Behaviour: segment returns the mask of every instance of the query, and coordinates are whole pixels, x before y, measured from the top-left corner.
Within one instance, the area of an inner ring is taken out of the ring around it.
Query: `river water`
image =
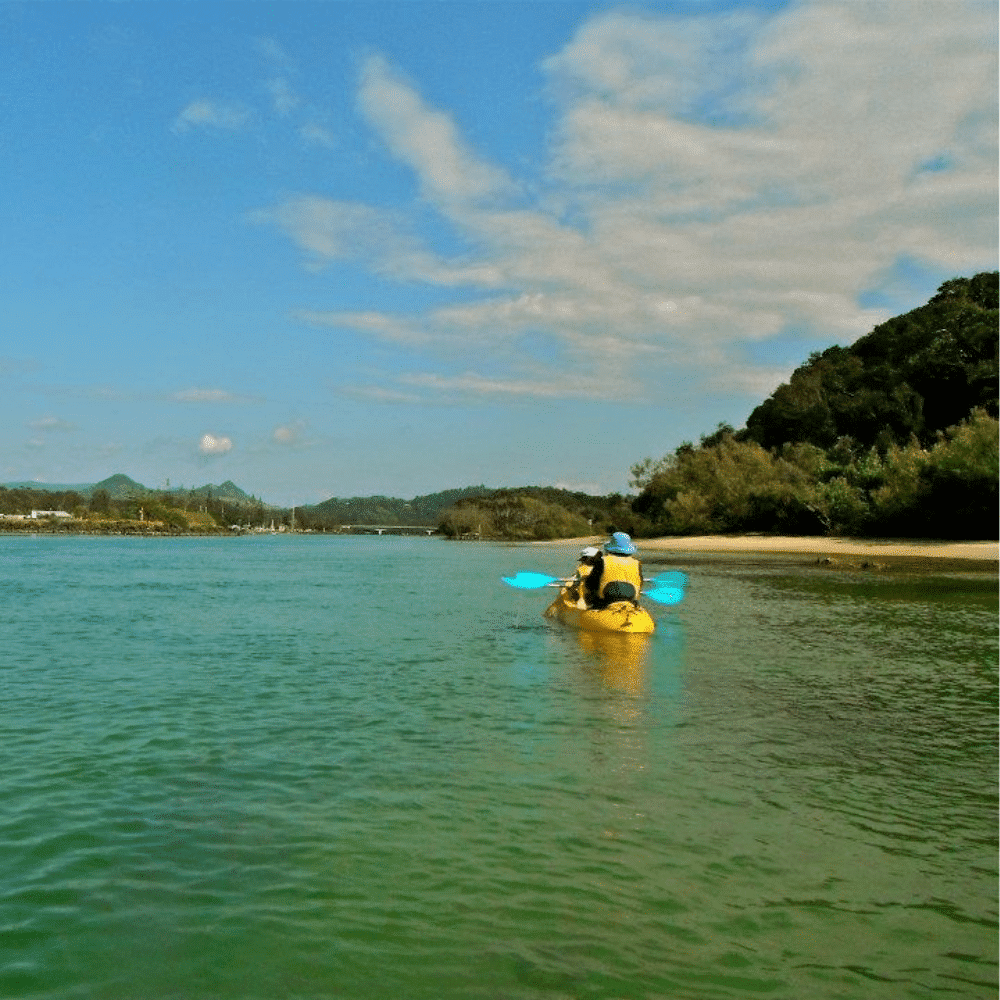
[[[683,604],[655,610],[657,634],[640,642],[596,642],[541,618],[550,592],[510,591],[499,577],[525,568],[558,575],[571,567],[574,548],[456,544],[428,538],[284,536],[162,539],[6,536],[0,545],[0,997],[22,1000],[621,1000],[993,998],[997,993],[997,578],[834,572],[803,560],[669,557],[692,578]]]

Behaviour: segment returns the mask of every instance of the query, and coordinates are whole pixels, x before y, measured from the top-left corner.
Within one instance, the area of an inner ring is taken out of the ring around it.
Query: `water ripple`
[[[735,1000],[757,995],[784,1000],[886,1000],[935,994],[980,999],[996,987],[996,726],[995,600],[915,584],[862,595],[808,572],[707,573],[641,648],[615,651],[545,623],[537,597],[483,586],[510,569],[511,550],[422,540],[316,539],[75,540],[6,547],[0,565],[24,614],[4,619],[0,735],[0,935],[0,996],[28,1000],[271,1000],[276,997],[426,1000]],[[531,550],[540,570],[556,573],[571,553]],[[376,567],[381,586],[360,597],[354,580]],[[458,598],[415,583],[452,579]]]

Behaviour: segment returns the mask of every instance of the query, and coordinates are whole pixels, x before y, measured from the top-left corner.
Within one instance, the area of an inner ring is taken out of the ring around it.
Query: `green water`
[[[22,1000],[270,1000],[274,998],[536,1000],[995,998],[997,991],[997,601],[995,577],[844,574],[789,560],[670,560],[692,576],[684,604],[656,610],[658,633],[641,643],[598,643],[541,619],[548,593],[510,591],[498,579],[522,568],[557,574],[570,567],[574,549],[452,544],[435,539],[272,536],[207,539],[0,538],[0,997]]]

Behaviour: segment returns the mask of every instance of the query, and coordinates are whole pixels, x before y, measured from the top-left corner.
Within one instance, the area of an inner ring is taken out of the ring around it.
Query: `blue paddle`
[[[683,599],[684,595],[683,588],[666,586],[655,588],[649,591],[644,591],[641,596],[657,603],[669,605],[677,604]]]
[[[502,577],[503,582],[514,588],[523,589],[535,589],[568,582],[567,580],[553,577],[540,573],[523,571],[518,573],[513,577]]]
[[[513,577],[502,577],[503,582],[518,589],[536,589],[568,582],[568,578],[557,578],[536,572],[526,571],[520,571]],[[688,576],[680,571],[672,571],[647,579],[645,583],[682,589],[688,582]]]
[[[645,580],[646,585],[654,585],[654,589],[645,593],[651,600],[669,604],[678,603],[683,597],[683,588],[688,581],[687,575],[680,571],[670,571]],[[502,577],[503,582],[516,589],[539,589],[545,587],[564,584],[569,580],[557,578],[536,572],[522,571],[511,577]]]

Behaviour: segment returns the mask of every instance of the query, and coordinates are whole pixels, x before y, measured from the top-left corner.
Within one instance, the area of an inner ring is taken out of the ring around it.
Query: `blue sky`
[[[468,485],[555,485],[599,493],[627,490],[630,466],[729,422],[736,426],[814,350],[855,340],[885,318],[923,303],[944,279],[997,267],[997,17],[994,3],[956,0],[828,0],[619,4],[557,2],[122,2],[0,4],[0,90],[6,141],[0,143],[3,308],[0,347],[0,481],[92,482],[121,471],[150,486],[232,481],[273,503],[298,504],[371,493],[407,497]]]

